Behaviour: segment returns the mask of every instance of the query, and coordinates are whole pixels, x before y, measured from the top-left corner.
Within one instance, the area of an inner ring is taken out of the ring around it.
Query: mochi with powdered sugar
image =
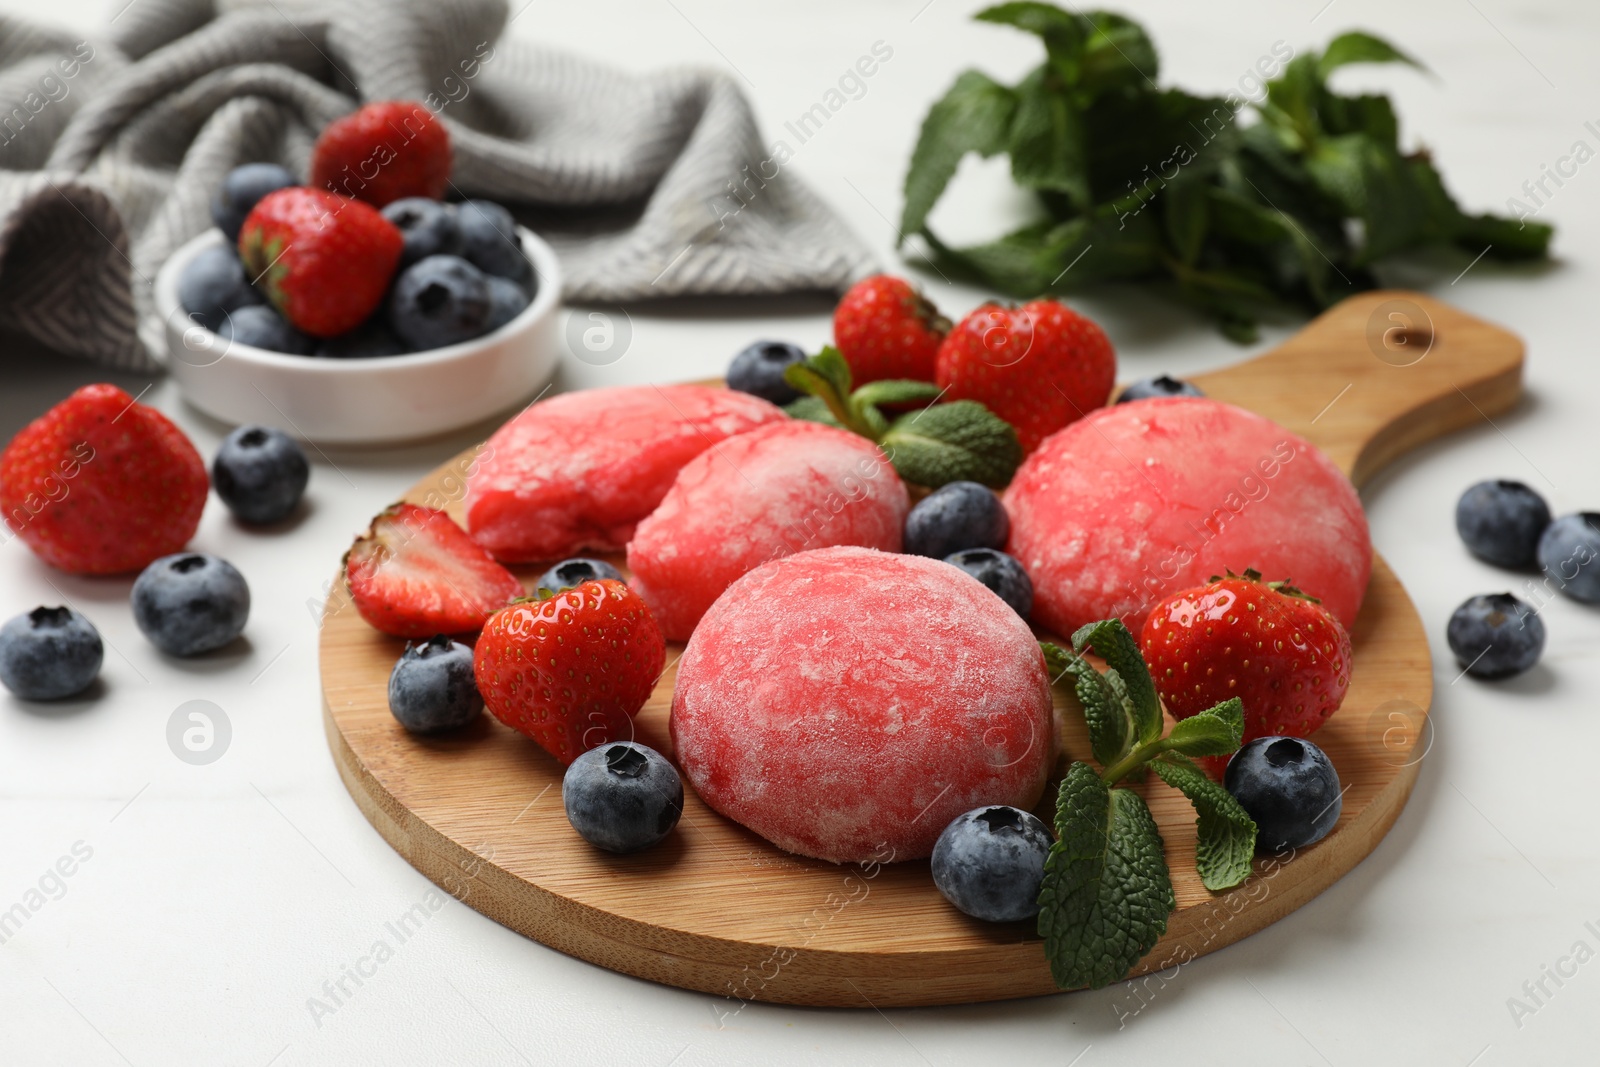
[[[572,556],[583,550],[619,550],[632,538],[636,524],[656,508],[685,464],[725,438],[787,417],[777,406],[747,394],[705,385],[605,387],[564,394],[533,404],[502,426],[488,441],[468,477],[466,524],[473,537],[498,559],[508,562],[548,561]]]
[[[1371,573],[1372,546],[1360,500],[1346,476],[1316,446],[1261,416],[1212,399],[1179,397],[1144,401],[1099,410],[1051,437],[1022,464],[1004,498],[1013,525],[1008,551],[1022,562],[1035,587],[1033,621],[1065,636],[1087,623],[1117,616],[1138,634],[1150,609],[1170,593],[1204,584],[1212,576],[1254,568],[1268,580],[1288,580],[1323,602],[1348,630],[1354,623]]]
[[[859,435],[813,422],[787,420],[732,437],[686,464],[659,507],[640,524],[626,554],[634,588],[647,603],[668,640],[686,640],[712,603],[738,578],[766,561],[810,549],[848,544],[898,553],[909,502],[907,489],[877,446]]]
[[[679,765],[706,804],[788,851],[841,863],[925,858],[950,820],[983,804],[1030,808],[1040,799],[1052,759],[1052,706],[1044,658],[1026,622],[981,583],[941,560],[838,546],[798,553],[764,564],[735,582],[706,613],[679,662],[670,727]]]

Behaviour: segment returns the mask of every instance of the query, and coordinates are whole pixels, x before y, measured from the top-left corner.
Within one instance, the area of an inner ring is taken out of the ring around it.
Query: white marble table
[[[1592,825],[1600,790],[1590,754],[1600,747],[1600,614],[1559,598],[1544,609],[1551,638],[1541,667],[1498,687],[1458,679],[1443,642],[1444,619],[1461,598],[1523,583],[1467,557],[1452,531],[1454,497],[1481,476],[1524,478],[1563,512],[1600,505],[1593,430],[1600,379],[1594,324],[1600,226],[1600,169],[1569,178],[1543,213],[1560,226],[1551,268],[1511,272],[1482,262],[1452,283],[1458,263],[1431,282],[1434,293],[1522,333],[1529,347],[1528,397],[1514,412],[1423,449],[1380,477],[1364,491],[1376,542],[1404,581],[1426,621],[1436,661],[1435,740],[1411,803],[1378,851],[1323,896],[1268,931],[1191,964],[1141,1011],[1128,987],[1015,1003],[892,1013],[751,1006],[719,1025],[719,999],[624,978],[543,948],[450,901],[403,944],[384,925],[427,894],[431,885],[386,846],[343,791],[325,747],[319,709],[314,611],[341,552],[370,514],[470,437],[390,451],[316,453],[308,515],[284,536],[246,534],[212,500],[194,546],[229,557],[249,577],[256,599],[246,643],[218,659],[166,661],[136,632],[125,603],[129,581],[79,581],[48,570],[15,541],[0,546],[0,615],[67,599],[92,614],[109,644],[101,698],[46,715],[0,695],[0,913],[24,902],[28,918],[0,944],[0,1059],[15,1064],[625,1063],[659,1067],[720,1063],[1021,1063],[1090,1065],[1184,1057],[1188,1063],[1433,1064],[1569,1063],[1590,1060],[1600,964],[1578,964],[1600,949],[1600,854]],[[1302,48],[1358,25],[1386,35],[1426,61],[1435,79],[1402,70],[1347,70],[1340,83],[1388,88],[1398,98],[1407,143],[1423,130],[1455,192],[1471,207],[1497,209],[1581,138],[1596,146],[1600,9],[1572,0],[1526,7],[1503,0],[1402,4],[1337,0],[1164,2],[1121,5],[1153,28],[1170,80],[1222,92],[1278,39]],[[1033,59],[1032,45],[1002,29],[973,26],[960,0],[819,1],[782,7],[701,0],[616,0],[566,5],[536,0],[512,29],[627,64],[712,63],[742,70],[772,138],[880,40],[893,56],[789,162],[889,257],[902,168],[923,108],[966,63],[1011,78]],[[830,324],[822,301],[778,300],[629,309],[634,336],[625,357],[604,367],[569,361],[562,387],[708,376],[757,335],[822,343]],[[1124,376],[1193,371],[1247,355],[1186,314],[1119,293],[1082,301],[1118,341]],[[9,343],[0,348],[0,435],[8,435],[75,386],[107,375]],[[166,736],[175,709],[197,698],[221,707],[232,729],[227,751],[205,766],[176,759]],[[953,237],[992,233],[1008,203],[997,167],[973,166],[940,220]],[[116,378],[178,419],[208,456],[225,430],[182,405],[169,382]],[[67,26],[97,26],[126,0],[56,0],[42,14]],[[925,278],[931,294],[952,314],[973,307],[984,294]],[[328,987],[357,966],[368,975],[333,1002]],[[38,18],[41,4],[3,0],[0,11]],[[393,955],[362,962],[386,938]]]

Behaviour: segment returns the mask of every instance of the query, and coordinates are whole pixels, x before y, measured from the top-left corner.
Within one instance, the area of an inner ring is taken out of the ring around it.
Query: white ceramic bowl
[[[177,290],[182,269],[203,249],[224,242],[222,233],[214,228],[179,247],[160,270],[155,285],[156,311],[162,318],[167,366],[187,401],[208,414],[232,424],[263,423],[310,441],[334,444],[386,444],[430,436],[465,427],[524,403],[552,377],[561,351],[557,324],[562,278],[559,263],[549,246],[527,229],[519,228],[524,250],[536,271],[538,290],[528,307],[510,323],[478,339],[433,350],[388,357],[334,359],[284,354],[224,340],[192,322],[179,305]]]

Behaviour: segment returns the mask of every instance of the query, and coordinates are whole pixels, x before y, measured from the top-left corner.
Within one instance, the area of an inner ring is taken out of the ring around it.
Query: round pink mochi
[[[686,464],[658,508],[639,525],[626,553],[634,588],[645,600],[668,640],[687,640],[711,604],[738,578],[766,561],[810,549],[848,544],[898,553],[909,504],[908,491],[877,445],[856,434],[813,422],[786,420],[731,437]]]
[[[1346,476],[1315,446],[1262,416],[1205,398],[1162,398],[1128,403],[1100,410],[1048,438],[1022,465],[1004,497],[1013,524],[1008,551],[1019,559],[1035,584],[1034,621],[1064,636],[1086,623],[1118,616],[1138,635],[1150,610],[1169,593],[1204,584],[1211,576],[1254,568],[1270,581],[1288,579],[1323,602],[1348,630],[1360,609],[1370,574],[1372,547],[1360,500]]]
[[[646,385],[590,389],[559,395],[531,405],[494,432],[478,456],[468,477],[465,523],[472,536],[502,562],[555,561],[586,549],[615,550],[627,545],[638,523],[659,505],[683,465],[724,439],[765,423],[789,421],[781,409],[759,398],[728,389],[694,385]]]
[[[706,614],[679,663],[671,716],[671,731],[679,766],[707,805],[789,851],[837,862],[885,862],[925,857],[951,819],[978,806],[1003,803],[1030,809],[1041,796],[1052,759],[1050,693],[1043,656],[1028,625],[981,583],[940,560],[837,546],[799,553],[761,566],[734,583]]]

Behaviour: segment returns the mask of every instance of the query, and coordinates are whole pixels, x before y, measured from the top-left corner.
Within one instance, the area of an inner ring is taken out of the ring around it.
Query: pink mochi
[[[1033,620],[1063,636],[1092,621],[1118,616],[1138,635],[1151,608],[1169,593],[1204,584],[1211,576],[1254,568],[1269,580],[1288,579],[1323,602],[1348,630],[1359,612],[1370,574],[1372,550],[1367,523],[1356,490],[1329,458],[1309,442],[1259,415],[1207,398],[1162,398],[1106,407],[1053,435],[1022,464],[1004,498],[1013,525],[1008,551],[1019,559],[1035,585]]]
[[[705,615],[679,662],[670,727],[679,766],[706,804],[788,851],[841,863],[925,858],[951,819],[981,805],[1008,804],[1029,809],[1040,799],[1052,760],[1052,704],[1043,656],[1027,624],[981,583],[941,560],[836,546],[798,553],[763,565],[735,582]]]
[[[778,407],[754,396],[721,388],[687,385],[600,388],[564,394],[532,405],[501,427],[489,440],[467,481],[466,524],[473,537],[502,562],[528,562],[561,559],[585,550],[619,550],[631,539],[637,523],[657,507],[684,465],[720,441],[763,424],[789,418]]]
[[[809,549],[847,545],[899,552],[909,501],[907,489],[876,445],[856,434],[812,422],[792,420],[767,426],[730,438],[687,463],[658,508],[640,524],[626,554],[634,589],[644,598],[668,640],[687,640],[711,604],[737,579],[767,561]]]

